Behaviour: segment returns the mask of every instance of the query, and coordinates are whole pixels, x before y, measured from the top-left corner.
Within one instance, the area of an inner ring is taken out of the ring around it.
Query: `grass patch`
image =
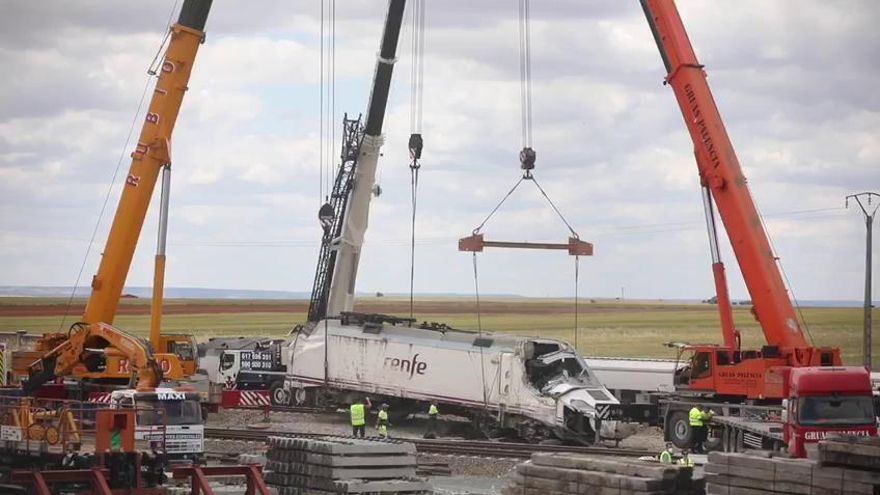
[[[601,301],[594,303],[584,302],[578,310],[578,348],[586,354],[595,356],[674,357],[674,352],[663,346],[663,342],[676,341],[703,343],[720,341],[717,307],[708,305],[649,302],[645,303]],[[184,307],[188,305],[212,306],[211,312],[198,313],[166,314],[163,318],[163,331],[191,333],[201,340],[222,336],[285,336],[293,326],[305,320],[305,311],[281,311],[282,307],[304,307],[303,302],[279,301],[181,300],[169,300],[165,304]],[[521,335],[549,337],[574,342],[574,313],[570,301],[549,299],[508,298],[481,301],[483,312],[480,322],[483,329]],[[861,363],[862,308],[804,308],[803,314],[815,343],[821,346],[839,346],[846,364]],[[0,331],[23,330],[39,333],[58,330],[66,300],[56,298],[0,298]],[[416,316],[418,320],[445,322],[456,328],[477,330],[478,323],[472,300],[465,298],[437,298],[416,301]],[[763,334],[747,308],[734,308],[735,323],[743,334],[744,347],[757,348],[764,344]],[[402,315],[408,314],[408,300],[364,298],[358,301],[357,310]],[[149,315],[120,315],[114,323],[118,327],[143,337],[148,333]],[[43,316],[3,316],[3,309],[36,304],[55,308],[55,313]],[[258,305],[254,312],[224,312],[224,306],[237,306]],[[145,299],[125,299],[122,305],[144,305],[150,302]],[[880,338],[874,340],[874,353],[880,357]],[[265,309],[267,305],[278,306],[279,310]],[[65,328],[76,319],[68,317]]]

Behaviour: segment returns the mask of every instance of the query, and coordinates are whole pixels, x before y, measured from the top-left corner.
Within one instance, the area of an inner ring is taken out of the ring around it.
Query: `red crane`
[[[704,68],[698,61],[673,0],[640,0],[667,71],[665,82],[672,87],[693,143],[703,193],[713,261],[713,268],[724,341],[723,345],[696,345],[686,347],[694,352],[689,369],[678,377],[680,386],[694,391],[752,398],[782,398],[786,392],[788,372],[792,367],[841,365],[839,349],[813,346],[804,335],[786,289],[774,254],[735,152],[709,87]],[[718,249],[713,202],[723,223],[753,303],[753,312],[762,329],[768,345],[759,350],[741,351],[739,334],[734,327],[724,268]]]

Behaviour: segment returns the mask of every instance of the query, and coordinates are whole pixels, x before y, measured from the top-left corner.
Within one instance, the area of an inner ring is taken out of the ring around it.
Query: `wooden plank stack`
[[[279,495],[377,494],[430,494],[431,486],[425,480],[416,477],[416,448],[410,443],[337,437],[306,438],[269,436],[265,479],[268,485],[274,487]]]
[[[702,483],[692,479],[693,468],[625,459],[612,459],[604,456],[569,454],[535,453],[530,460],[516,466],[515,471],[511,476],[511,483],[502,490],[502,495],[561,495],[565,494],[614,495],[680,494],[685,495],[703,493]]]
[[[754,454],[713,452],[709,454],[709,463],[705,466],[707,487],[707,495],[758,495],[781,494],[804,495],[872,495],[880,493],[880,469],[866,469],[865,464],[876,463],[878,458],[871,459],[852,453],[855,444],[847,444],[850,452],[843,454],[837,441],[830,449],[820,444],[820,461],[808,459],[794,459],[760,456]],[[821,459],[823,449],[833,454],[833,464]],[[851,458],[855,458],[855,464],[846,463]]]

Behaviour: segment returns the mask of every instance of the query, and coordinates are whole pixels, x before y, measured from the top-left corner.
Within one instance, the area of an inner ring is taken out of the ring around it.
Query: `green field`
[[[674,357],[674,352],[663,346],[663,342],[678,341],[695,343],[718,342],[720,338],[717,309],[714,305],[649,302],[584,301],[578,309],[578,347],[584,354],[601,356]],[[285,301],[173,300],[166,303],[168,313],[163,318],[163,331],[193,333],[201,340],[216,336],[240,336],[251,335],[282,336],[305,319],[305,303]],[[512,298],[481,301],[481,323],[483,329],[523,335],[552,337],[574,342],[574,311],[570,301],[548,299]],[[803,308],[802,313],[815,345],[840,346],[846,364],[858,364],[861,360],[862,308]],[[25,330],[35,332],[58,331],[65,302],[58,299],[0,298],[0,331]],[[439,298],[416,301],[415,317],[420,320],[444,322],[456,328],[478,329],[477,316],[472,299]],[[763,336],[748,308],[738,306],[735,310],[736,325],[743,334],[743,347],[758,347],[764,343]],[[390,298],[358,300],[356,310],[405,316],[409,314],[408,301]],[[145,314],[121,314],[115,321],[115,326],[145,336],[149,326],[149,316]],[[124,300],[123,309],[144,312],[149,300]],[[21,306],[40,306],[45,314],[15,314]],[[880,338],[875,338],[873,352],[880,356]],[[65,328],[74,321],[75,317],[67,317]]]

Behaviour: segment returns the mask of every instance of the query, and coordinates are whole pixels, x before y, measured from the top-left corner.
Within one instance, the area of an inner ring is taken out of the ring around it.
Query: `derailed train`
[[[412,320],[380,315],[345,313],[339,318],[322,320],[305,326],[286,348],[287,374],[285,388],[292,404],[307,405],[319,399],[344,406],[366,395],[373,401],[390,403],[392,414],[401,415],[427,410],[426,402],[436,400],[444,412],[471,418],[485,431],[495,434],[512,433],[528,442],[549,439],[587,443],[596,441],[595,431],[601,431],[601,438],[622,439],[634,431],[635,426],[617,421],[618,401],[596,378],[583,360],[568,344],[557,340],[465,331],[436,324],[417,324]]]

